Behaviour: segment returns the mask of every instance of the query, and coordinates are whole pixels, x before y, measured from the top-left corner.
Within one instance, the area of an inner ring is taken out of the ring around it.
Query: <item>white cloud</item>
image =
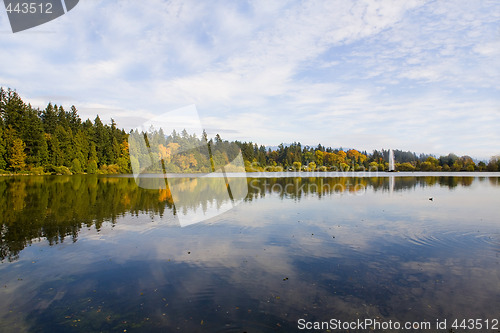
[[[494,155],[498,138],[494,128],[500,121],[498,116],[499,44],[498,22],[500,9],[498,3],[404,1],[331,1],[293,2],[213,3],[153,0],[147,2],[94,0],[82,2],[68,14],[45,25],[18,34],[2,33],[0,59],[4,65],[0,71],[0,85],[16,88],[22,96],[42,107],[48,102],[73,104],[93,119],[97,110],[103,120],[113,117],[120,126],[133,127],[139,117],[145,118],[195,103],[209,126],[221,126],[231,138],[250,140],[268,144],[298,140],[308,144],[342,145],[370,149],[390,145],[407,149],[433,152],[436,148],[463,151],[470,148],[469,154]],[[7,20],[0,18],[0,29],[9,30]],[[464,134],[454,138],[468,124],[475,125]],[[63,101],[55,100],[56,96],[66,96]]]

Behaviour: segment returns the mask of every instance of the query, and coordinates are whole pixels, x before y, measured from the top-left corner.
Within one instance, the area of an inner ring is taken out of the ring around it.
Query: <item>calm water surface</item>
[[[448,320],[447,332],[454,319],[500,319],[500,177],[457,177],[429,175],[425,177],[252,178],[247,180],[249,192],[245,199],[233,209],[201,223],[180,227],[178,216],[225,206],[227,202],[216,197],[210,201],[198,195],[205,185],[201,182],[191,182],[184,190],[185,200],[174,206],[169,190],[148,190],[137,187],[132,177],[0,177],[0,332],[170,332],[298,332],[297,320],[315,321],[373,319],[402,322]]]

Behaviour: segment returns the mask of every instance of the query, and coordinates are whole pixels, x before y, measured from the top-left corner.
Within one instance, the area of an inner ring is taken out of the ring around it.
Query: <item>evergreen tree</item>
[[[107,141],[107,131],[101,120],[99,116],[97,115],[94,121],[94,133],[93,140],[95,144],[97,159],[94,160],[100,165],[107,164],[107,156],[105,156],[105,150],[107,149],[106,145]]]
[[[59,166],[63,165],[64,161],[63,151],[59,140],[57,136],[55,135],[50,135],[49,138],[48,142],[49,154],[49,160],[51,165],[54,166]]]
[[[46,161],[46,156],[42,156],[47,153],[42,151],[46,148],[46,142],[44,148],[44,140],[43,125],[41,120],[38,114],[38,110],[34,110],[29,104],[26,109],[25,116],[24,125],[20,133],[22,139],[26,145],[27,161],[26,159],[27,164],[35,166],[39,166],[43,165],[42,159],[45,158]]]
[[[54,135],[58,142],[61,155],[61,159],[56,162],[58,166],[64,165],[69,167],[71,164],[71,162],[75,156],[74,147],[72,144],[72,134],[70,126],[64,127],[61,125],[57,125]]]
[[[46,166],[48,165],[50,160],[49,157],[49,151],[47,142],[47,138],[48,134],[44,133],[41,138],[41,141],[39,147],[39,162],[40,166]]]
[[[72,142],[74,153],[74,157],[78,159],[80,161],[80,165],[83,166],[87,164],[87,162],[89,154],[90,147],[88,145],[89,140],[88,139],[85,135],[85,134],[80,128],[73,137],[73,141]]]
[[[26,106],[20,97],[15,91],[9,89],[5,94],[2,110],[2,116],[5,126],[13,128],[18,133],[22,132],[24,125],[26,117]]]
[[[2,88],[4,87],[0,87],[0,121],[3,116],[4,112],[4,107],[6,99],[6,96],[7,92]]]
[[[54,108],[51,103],[49,103],[46,108],[46,109],[42,111],[41,116],[42,122],[44,127],[44,131],[47,133],[52,134],[54,133],[57,125],[57,117],[56,110],[54,110]]]
[[[71,110],[69,114],[69,123],[73,133],[76,133],[81,127],[82,122],[78,114],[78,112],[75,106],[71,106]]]
[[[96,146],[94,142],[91,142],[91,145],[88,158],[87,168],[87,172],[90,173],[96,173],[97,169],[98,162],[98,158],[96,148]]]
[[[118,128],[113,118],[109,125],[103,124],[98,115],[93,122],[88,119],[82,122],[74,105],[68,112],[63,107],[48,103],[47,107],[41,111],[24,102],[15,90],[0,88],[0,169],[9,169],[17,171],[42,166],[47,170],[73,170],[76,174],[84,170],[90,173],[97,173],[100,166],[104,170],[118,170],[122,172],[131,172],[131,158],[135,164],[152,157],[151,153],[156,149],[162,160],[169,162],[168,170],[175,172],[182,170],[205,172],[218,168],[228,163],[241,153],[247,167],[254,170],[263,170],[267,166],[273,166],[270,170],[279,170],[275,166],[298,169],[308,167],[312,170],[320,166],[324,170],[361,170],[368,168],[382,170],[386,169],[389,156],[389,150],[375,150],[370,155],[365,151],[327,147],[320,144],[316,147],[303,146],[299,143],[287,144],[280,144],[277,149],[271,149],[253,142],[229,142],[217,134],[214,139],[209,139],[205,131],[200,138],[184,129],[179,133],[173,131],[171,135],[166,135],[161,128],[152,128],[146,133],[134,133],[133,137],[146,139],[150,145],[149,149],[143,145],[131,145],[129,153],[128,134]],[[396,163],[400,170],[474,171],[479,170],[497,171],[500,167],[499,158],[495,157],[487,164],[483,162],[475,163],[471,157],[451,154],[437,158],[428,154],[420,154],[394,149]],[[207,147],[211,154],[207,156]]]
[[[59,106],[59,108],[58,109],[56,104],[55,108],[57,111],[57,115],[58,125],[59,125],[66,129],[69,128],[70,128],[70,123],[71,113],[67,113],[64,109],[63,106]]]
[[[7,150],[5,144],[3,123],[0,117],[0,170],[5,170],[7,166],[6,156],[6,152]]]

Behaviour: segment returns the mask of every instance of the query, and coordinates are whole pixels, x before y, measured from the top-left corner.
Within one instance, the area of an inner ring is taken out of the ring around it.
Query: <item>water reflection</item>
[[[31,244],[33,240],[47,239],[50,245],[62,242],[69,235],[73,241],[77,240],[79,231],[84,227],[92,227],[99,230],[104,222],[116,223],[118,217],[127,214],[136,215],[149,212],[161,216],[171,207],[168,190],[154,191],[141,191],[132,179],[124,178],[103,178],[79,176],[69,177],[0,177],[0,214],[1,218],[0,229],[1,233],[0,254],[0,259],[15,260],[22,249]]]
[[[226,205],[231,205],[225,188],[211,184],[219,178],[187,178],[183,181],[177,179],[176,189],[177,195],[175,207],[170,189],[148,190],[138,187],[131,177],[60,176],[62,177],[0,177],[0,233],[0,260],[16,260],[20,251],[35,240],[46,239],[51,245],[63,242],[68,235],[74,243],[81,229],[93,227],[99,231],[104,222],[116,223],[118,217],[128,215],[151,214],[160,218],[166,215],[186,215],[196,213],[205,213],[210,209],[221,210]],[[428,186],[439,186],[452,189],[458,186],[471,186],[474,180],[481,182],[489,181],[491,185],[499,186],[498,177],[479,178],[469,177],[430,176],[426,177],[381,177],[362,178],[358,177],[340,177],[334,178],[314,177],[292,178],[247,178],[248,194],[245,200],[250,201],[272,194],[282,199],[291,198],[298,200],[311,195],[318,198],[335,195],[362,195],[368,190],[372,192],[405,191]],[[179,225],[174,218],[167,222]]]
[[[297,331],[297,319],[326,321],[335,318],[345,321],[366,318],[406,321],[463,318],[497,318],[500,305],[500,263],[499,178],[395,177],[393,193],[390,178],[278,178],[248,179],[249,194],[246,201],[220,216],[203,223],[184,228],[177,227],[171,196],[167,191],[138,189],[131,178],[54,177],[50,178],[6,178],[0,183],[2,206],[2,252],[7,260],[0,264],[0,331],[78,332],[99,331],[221,331],[236,332]],[[203,203],[194,198],[183,207],[176,207],[176,214],[202,208]],[[60,243],[64,237],[79,241]],[[185,194],[204,185],[198,183]],[[215,198],[211,204],[224,204]]]

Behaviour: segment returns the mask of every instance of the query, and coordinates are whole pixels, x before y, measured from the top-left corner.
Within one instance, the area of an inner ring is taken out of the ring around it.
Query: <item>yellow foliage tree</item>
[[[11,157],[9,161],[12,168],[16,171],[23,170],[26,166],[25,162],[26,158],[26,154],[24,150],[25,150],[26,146],[22,139],[18,138],[13,141],[13,143],[11,149]]]
[[[315,156],[317,165],[323,165],[324,161],[324,153],[322,151],[318,150],[315,151]]]
[[[337,155],[339,159],[339,163],[345,163],[345,162],[347,155],[344,151],[340,150],[337,154]]]

